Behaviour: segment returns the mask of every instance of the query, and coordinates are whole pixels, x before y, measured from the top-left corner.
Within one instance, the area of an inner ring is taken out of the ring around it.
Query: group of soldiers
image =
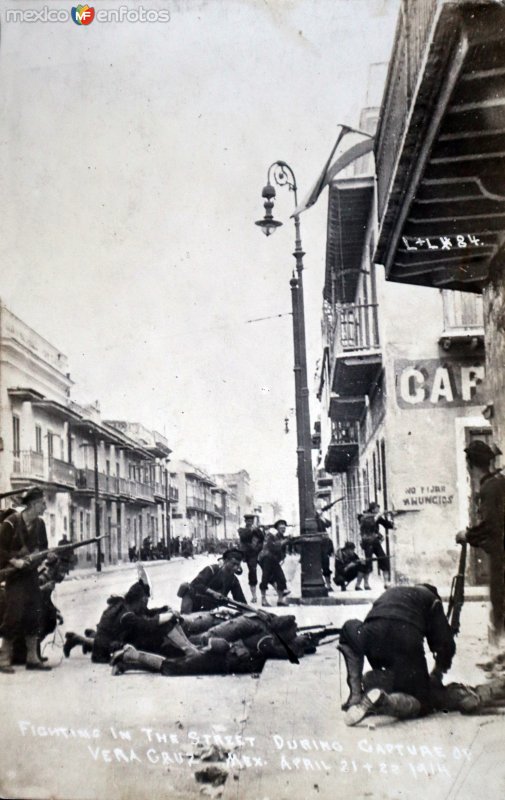
[[[258,566],[261,570],[260,588],[262,605],[268,607],[267,588],[273,585],[279,606],[285,606],[288,591],[282,563],[288,551],[296,548],[297,538],[286,537],[287,523],[282,518],[266,529],[257,524],[254,515],[247,515],[236,545],[224,552],[218,562],[204,567],[193,580],[180,586],[181,609],[149,608],[150,584],[143,573],[123,596],[111,595],[96,627],[86,629],[83,634],[67,632],[63,651],[67,658],[77,645],[97,663],[111,664],[115,676],[133,668],[166,675],[213,673],[259,672],[268,658],[285,658],[295,664],[301,656],[314,652],[325,631],[299,630],[295,615],[274,613],[248,606],[238,576],[245,564],[253,602],[257,602]],[[338,648],[345,661],[350,696],[342,706],[346,724],[355,725],[371,714],[388,714],[405,720],[443,709],[477,714],[505,701],[504,653],[499,652],[491,664],[493,680],[473,687],[458,683],[442,683],[456,653],[455,637],[460,625],[448,621],[436,586],[428,584],[388,587],[372,606],[364,621],[349,619],[339,631]],[[50,670],[41,654],[40,642],[62,618],[50,599],[52,588],[66,576],[74,552],[63,546],[47,553],[47,536],[41,516],[46,508],[42,490],[35,488],[24,493],[21,509],[4,511],[0,527],[0,577],[5,581],[2,594],[0,672],[11,673],[15,663],[25,663],[27,670]],[[490,469],[496,453],[482,441],[473,441],[466,449],[467,463],[481,475],[478,522],[457,535],[458,544],[481,547],[489,556],[490,576],[491,621],[496,643],[503,643],[505,598],[504,575],[505,476]],[[335,553],[335,582],[344,589],[352,579],[368,588],[368,578],[374,559],[388,584],[391,575],[388,555],[384,552],[379,525],[388,530],[393,523],[372,503],[360,517],[361,544],[365,558],[359,558],[350,542]],[[327,524],[322,517],[318,525],[323,546],[322,572],[328,577],[331,548],[325,546]],[[429,672],[424,649],[425,641],[434,657],[434,668]],[[364,674],[365,658],[372,668]]]

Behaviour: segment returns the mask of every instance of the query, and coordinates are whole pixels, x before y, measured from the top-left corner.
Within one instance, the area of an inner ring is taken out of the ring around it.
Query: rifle
[[[321,643],[325,644],[329,644],[339,638],[342,628],[340,627],[335,627],[331,625],[314,625],[312,626],[307,626],[299,627],[298,630],[303,635],[308,635],[312,643],[316,646],[320,645]],[[327,637],[335,637],[327,642],[322,642]]]
[[[206,590],[205,595],[219,599],[220,603],[229,607],[237,609],[247,613],[251,613],[258,617],[278,640],[285,650],[289,661],[293,664],[299,664],[299,659],[289,645],[284,639],[273,627],[270,618],[268,614],[245,604],[234,600],[212,590]]]
[[[447,618],[452,631],[454,635],[458,635],[460,628],[460,619],[461,613],[464,603],[464,592],[467,546],[466,542],[461,545],[461,551],[458,568],[458,572],[452,579],[450,596],[448,605]]]
[[[56,554],[73,550],[86,545],[96,543],[102,539],[108,538],[108,533],[99,537],[92,538],[78,542],[70,542],[66,544],[50,548],[45,550],[32,553],[26,556],[18,556],[25,562],[25,566],[20,569],[22,569],[41,562],[50,554]],[[0,581],[4,580],[8,577],[20,571],[19,569],[10,565],[0,570]]]
[[[320,509],[320,513],[323,513],[329,510],[332,506],[341,501],[344,500],[344,496],[342,496],[327,504]]]
[[[5,498],[12,497],[21,496],[25,490],[23,489],[19,489],[15,490],[11,490],[6,492],[0,493],[0,500]]]

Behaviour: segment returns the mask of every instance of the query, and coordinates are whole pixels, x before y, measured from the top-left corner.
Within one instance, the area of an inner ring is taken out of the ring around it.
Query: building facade
[[[223,473],[214,475],[214,478],[226,488],[229,494],[230,502],[230,527],[234,527],[234,532],[229,538],[235,536],[238,529],[243,523],[244,514],[254,513],[254,500],[251,488],[251,481],[249,473],[245,469],[232,473]]]
[[[373,176],[358,175],[332,181],[329,194],[323,315],[323,349],[317,389],[321,403],[320,452],[316,476],[317,492],[322,501],[337,500],[332,510],[335,545],[349,539],[359,542],[358,514],[372,501],[394,513],[395,526],[386,539],[391,556],[394,579],[399,583],[422,579],[445,583],[458,562],[454,534],[468,523],[471,515],[471,478],[466,469],[464,447],[473,438],[489,438],[489,424],[481,413],[486,404],[482,306],[479,296],[433,289],[404,287],[386,282],[383,267],[373,260],[378,233],[377,201]],[[473,578],[482,579],[480,563],[473,563]]]
[[[98,404],[90,406],[78,405],[70,396],[72,386],[66,356],[34,331],[0,303],[0,493],[38,484],[44,489],[47,501],[46,522],[50,545],[55,545],[65,533],[71,541],[81,541],[99,534],[107,537],[101,545],[100,563],[112,564],[128,558],[128,548],[135,546],[138,552],[145,538],[150,537],[152,545],[169,542],[171,509],[177,501],[177,488],[167,466],[170,452],[166,439],[136,423],[102,421]],[[99,557],[96,544],[75,550],[80,565],[93,566]]]
[[[186,460],[179,460],[172,464],[179,494],[178,504],[173,516],[173,525],[174,535],[180,539],[189,538],[193,541],[194,546],[197,551],[205,550],[218,541],[226,538],[227,518],[227,489],[202,469]]]

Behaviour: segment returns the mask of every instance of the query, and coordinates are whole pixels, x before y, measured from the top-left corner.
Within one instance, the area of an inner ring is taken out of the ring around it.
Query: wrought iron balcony
[[[28,449],[28,451],[21,451],[13,454],[13,460],[12,481],[18,483],[21,481],[25,482],[30,479],[38,481],[46,481],[48,477],[43,454]]]
[[[380,348],[378,324],[377,304],[363,304],[348,303],[335,306],[335,318],[332,357],[332,390],[338,397],[347,400],[358,398],[362,399],[370,390],[378,376],[382,365],[382,356]]]
[[[49,457],[49,481],[53,483],[74,488],[76,483],[76,469],[74,465],[59,459],[53,457]]]
[[[332,433],[330,442],[326,453],[324,467],[327,473],[333,474],[343,472],[347,470],[359,452],[359,427],[357,422],[340,420],[332,422]]]

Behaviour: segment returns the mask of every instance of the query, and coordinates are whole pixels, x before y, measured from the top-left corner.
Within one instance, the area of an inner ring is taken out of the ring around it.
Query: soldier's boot
[[[195,655],[200,653],[200,651],[196,645],[190,642],[186,635],[179,624],[176,624],[166,635],[166,639],[173,645],[182,651],[186,655]]]
[[[41,644],[40,638],[39,640],[38,638],[37,647],[37,651],[38,657],[41,662],[46,662],[50,659],[42,655]]]
[[[367,572],[364,577],[364,589],[367,590],[371,590],[371,587],[369,581],[369,576]]]
[[[326,587],[330,593],[331,591],[332,593],[333,589],[331,581],[331,576],[324,576]]]
[[[384,581],[384,588],[386,589],[390,587],[391,583],[391,576],[390,572],[385,572],[383,573]]]
[[[270,603],[268,601],[266,596],[266,592],[261,592],[261,605],[264,607],[270,607]]]
[[[2,643],[0,650],[0,673],[4,673],[9,674],[16,673],[12,665],[14,645],[13,640],[3,638]]]
[[[358,573],[358,575],[356,579],[355,590],[362,590],[362,586],[361,585],[363,581],[364,576],[363,573]],[[342,589],[345,590],[344,588],[345,586],[345,582],[342,586]]]
[[[63,647],[63,652],[65,657],[68,658],[72,650],[76,646],[81,645],[83,654],[86,654],[92,651],[93,643],[93,638],[79,635],[73,632],[67,632],[65,635],[65,641]]]
[[[341,654],[343,655],[346,667],[347,675],[346,681],[349,688],[349,696],[345,702],[341,707],[343,711],[347,711],[351,707],[360,703],[363,697],[362,678],[364,661],[364,657],[355,652],[350,645],[341,642],[337,647]]]
[[[418,717],[421,711],[421,703],[414,697],[408,694],[399,692],[388,694],[383,692],[381,697],[376,707],[376,713],[384,714],[390,716],[400,719],[412,719]]]
[[[123,674],[129,669],[140,669],[157,673],[161,672],[165,659],[163,656],[158,655],[138,650],[131,645],[126,645],[120,650],[115,652],[111,658],[112,674],[117,675]]]
[[[256,586],[250,586],[251,592],[251,602],[253,603],[257,603],[257,591]]]
[[[290,594],[285,590],[283,591],[278,591],[277,594],[278,595],[277,606],[287,606],[288,604],[285,599],[285,597],[286,593]]]
[[[26,663],[25,668],[28,670],[50,671],[52,668],[39,660],[38,653],[38,636],[26,636],[25,639],[27,650]]]
[[[371,714],[382,714],[394,717],[400,719],[412,719],[419,716],[421,709],[421,704],[417,699],[410,695],[402,693],[397,693],[387,694],[379,689],[373,689],[362,698],[361,702],[349,708],[345,716],[345,724],[348,726],[354,726]]]

